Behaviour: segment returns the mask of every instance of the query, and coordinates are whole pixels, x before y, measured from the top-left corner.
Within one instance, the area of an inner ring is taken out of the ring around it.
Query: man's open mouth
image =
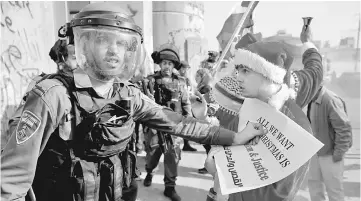
[[[121,61],[117,58],[109,58],[105,59],[106,62],[110,64],[115,65],[119,63]]]

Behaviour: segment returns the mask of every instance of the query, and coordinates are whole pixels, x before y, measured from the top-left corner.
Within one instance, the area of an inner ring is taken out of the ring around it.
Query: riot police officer
[[[128,155],[128,145],[134,129],[134,121],[139,121],[147,126],[201,143],[229,145],[246,143],[257,135],[266,133],[259,124],[252,124],[239,133],[234,132],[183,116],[160,106],[143,94],[135,87],[127,81],[132,75],[140,59],[138,53],[142,38],[142,32],[126,12],[110,2],[90,4],[83,8],[72,20],[68,25],[67,35],[74,37],[76,57],[79,68],[74,70],[72,76],[60,74],[55,74],[53,78],[48,78],[39,82],[24,98],[21,115],[16,126],[11,127],[8,132],[11,136],[1,155],[1,200],[22,200],[32,186],[38,201],[52,201],[94,200],[105,201],[122,200],[122,189],[130,186],[134,165],[132,157]]]
[[[191,116],[191,107],[185,78],[178,75],[174,70],[179,70],[180,62],[177,49],[174,46],[165,44],[159,50],[152,53],[153,62],[160,65],[160,70],[153,75],[148,77],[148,88],[154,98],[156,103],[171,108],[172,110],[185,116]],[[166,133],[152,129],[146,129],[145,137],[146,141],[146,150],[147,154],[146,159],[146,167],[147,175],[144,181],[144,186],[150,186],[152,182],[153,171],[158,165],[162,152],[164,155],[164,180],[165,186],[164,195],[175,201],[182,200],[175,190],[176,180],[178,173],[178,165],[181,155],[181,151],[179,143],[179,139],[170,136]]]

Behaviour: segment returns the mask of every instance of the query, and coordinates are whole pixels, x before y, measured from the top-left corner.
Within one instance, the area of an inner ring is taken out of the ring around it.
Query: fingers
[[[258,132],[255,132],[259,134],[258,135],[266,134],[267,132],[266,128],[265,130],[262,124],[258,123],[250,122],[255,130]]]
[[[308,24],[308,26],[304,25],[302,29],[301,35],[304,35],[312,33],[311,32],[311,28]]]
[[[302,27],[302,33],[306,33],[305,32],[307,28],[305,25]]]
[[[260,136],[256,136],[256,137],[252,139],[250,145],[254,146],[258,144],[260,140]]]
[[[258,123],[251,122],[252,126],[253,124],[254,129],[259,130],[263,127],[262,124]]]
[[[258,123],[250,122],[253,127],[254,131],[254,135],[258,136],[259,135],[264,135],[268,133],[268,130],[264,128],[262,124]]]

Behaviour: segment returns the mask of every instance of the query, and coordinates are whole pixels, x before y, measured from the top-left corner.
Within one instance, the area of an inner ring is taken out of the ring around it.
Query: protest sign
[[[256,99],[245,99],[244,103],[240,111],[239,131],[243,130],[248,122],[256,122],[260,123],[268,130],[267,134],[262,136],[260,141],[256,146],[247,145],[223,147],[223,150],[214,155],[220,184],[221,194],[227,194],[245,191],[265,186],[276,182],[288,176],[308,161],[323,145],[322,143],[292,120],[279,111],[267,104]]]

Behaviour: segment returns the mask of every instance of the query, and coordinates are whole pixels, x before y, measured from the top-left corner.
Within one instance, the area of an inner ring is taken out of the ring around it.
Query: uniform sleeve
[[[57,114],[61,109],[60,104],[63,100],[57,97],[55,92],[49,95],[36,87],[31,91],[29,93],[27,99],[22,107],[21,116],[16,126],[11,126],[8,132],[12,134],[9,141],[5,147],[1,156],[1,196],[2,200],[10,200],[23,198],[30,188],[34,178],[38,156],[40,155],[45,146],[47,141],[57,126],[59,121]]]
[[[329,115],[329,120],[335,132],[334,151],[334,155],[342,157],[349,149],[352,145],[352,129],[351,124],[346,113],[345,106],[345,105],[342,100],[338,98],[331,99],[328,105]]]
[[[303,55],[302,60],[304,67],[304,69],[297,71],[292,72],[292,76],[295,82],[295,87],[297,92],[296,103],[302,108],[308,105],[317,92],[323,80],[323,74],[322,57],[312,43],[305,43],[304,45],[306,50]]]
[[[165,107],[160,106],[143,94],[136,92],[134,94],[134,120],[139,121],[146,126],[161,131],[193,141],[203,144],[226,145],[232,145],[235,132],[219,127],[213,126],[209,123],[205,121],[197,120],[191,117],[185,117],[180,114],[176,113],[169,109]]]

